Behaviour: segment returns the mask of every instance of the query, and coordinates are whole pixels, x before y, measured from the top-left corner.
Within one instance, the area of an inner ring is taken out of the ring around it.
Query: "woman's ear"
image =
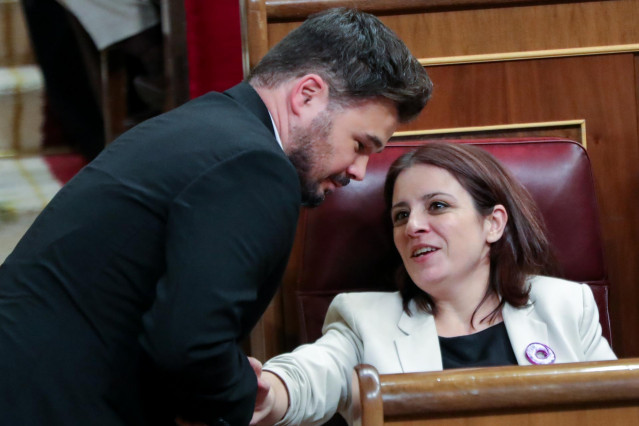
[[[486,241],[489,243],[493,243],[499,240],[502,236],[506,226],[508,219],[508,215],[506,210],[504,206],[500,204],[494,206],[492,213],[491,213],[485,217],[486,224],[487,228],[487,234]]]
[[[290,107],[293,114],[297,116],[303,121],[307,116],[314,117],[319,112],[323,111],[328,103],[329,97],[329,88],[325,81],[317,74],[308,74],[298,78],[293,86],[289,96]]]

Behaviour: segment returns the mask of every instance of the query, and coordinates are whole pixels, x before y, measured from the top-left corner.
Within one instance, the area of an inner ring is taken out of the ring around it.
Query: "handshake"
[[[279,421],[284,415],[288,407],[288,393],[285,386],[278,376],[269,372],[262,372],[262,363],[258,360],[252,357],[248,357],[249,362],[257,377],[258,388],[256,401],[253,416],[250,423],[251,426],[261,426],[272,425]],[[204,423],[198,422],[191,422],[179,418],[175,419],[177,426],[208,426]]]
[[[278,376],[272,373],[262,371],[262,363],[253,357],[248,357],[249,362],[256,374],[258,387],[254,413],[250,423],[251,426],[261,426],[272,425],[283,418],[288,408],[289,402],[288,392],[285,385]]]

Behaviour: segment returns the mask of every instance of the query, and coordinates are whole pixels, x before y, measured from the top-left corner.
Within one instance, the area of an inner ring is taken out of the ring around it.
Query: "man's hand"
[[[252,357],[248,357],[249,362],[256,375],[258,387],[254,413],[250,423],[251,426],[256,426],[273,425],[283,417],[288,407],[288,393],[283,383],[278,376],[269,372],[262,373],[262,363],[258,360]],[[177,426],[206,426],[206,424],[199,422],[191,422],[179,418],[175,419]]]
[[[250,424],[253,425],[259,409],[261,414],[258,418],[260,420],[272,410],[265,407],[270,404],[267,401],[271,387],[269,383],[261,379],[262,371],[262,363],[258,360],[252,357],[248,357],[249,362],[257,377],[257,382],[258,386],[256,403],[253,418]],[[175,422],[177,426],[208,426],[204,423],[198,422],[190,422],[176,417]],[[271,395],[271,399],[270,406],[272,407],[275,398]]]

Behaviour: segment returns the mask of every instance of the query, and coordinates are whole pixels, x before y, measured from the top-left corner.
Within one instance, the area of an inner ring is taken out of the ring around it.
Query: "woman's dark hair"
[[[400,123],[409,121],[417,116],[425,106],[432,91],[432,84],[425,70],[400,39],[375,16],[355,10],[335,8],[310,16],[302,25],[291,32],[268,52],[254,68],[249,77],[249,82],[256,87],[274,87],[288,80],[312,73],[318,74],[328,83],[330,100],[345,106],[373,98],[387,98],[396,104]]]
[[[402,155],[391,166],[387,175],[384,188],[386,207],[390,211],[395,183],[398,177],[404,170],[419,164],[436,166],[450,172],[470,195],[479,214],[486,216],[492,212],[495,205],[502,204],[508,213],[508,220],[501,238],[490,246],[490,264],[489,287],[480,305],[492,294],[501,295],[501,303],[486,318],[493,318],[505,303],[518,307],[526,305],[530,289],[526,285],[527,276],[533,274],[556,274],[558,267],[550,245],[542,218],[533,199],[528,192],[497,159],[485,150],[469,144],[447,143],[427,143],[416,150]],[[417,307],[431,313],[436,312],[436,307],[431,297],[416,286],[408,275],[402,264],[397,273],[397,282],[403,301],[404,310],[409,313],[409,302],[414,299]]]

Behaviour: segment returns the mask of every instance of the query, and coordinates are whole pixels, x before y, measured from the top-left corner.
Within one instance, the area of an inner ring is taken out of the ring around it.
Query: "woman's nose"
[[[415,212],[410,214],[407,222],[406,231],[409,236],[415,236],[428,231],[430,227],[428,219],[426,215]]]

